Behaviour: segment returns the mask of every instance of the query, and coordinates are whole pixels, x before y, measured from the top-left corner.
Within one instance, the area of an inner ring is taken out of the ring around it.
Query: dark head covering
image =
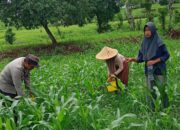
[[[140,51],[143,55],[143,59],[144,61],[148,61],[152,59],[156,54],[158,48],[164,44],[163,42],[158,35],[156,29],[155,25],[151,22],[149,22],[144,26],[144,30],[145,32],[145,28],[148,27],[150,28],[152,34],[150,38],[148,38],[144,37],[141,47]]]
[[[33,66],[39,67],[38,61],[39,63],[39,58],[37,56],[30,54],[29,54],[25,57],[25,61],[29,63],[27,64],[35,65]]]

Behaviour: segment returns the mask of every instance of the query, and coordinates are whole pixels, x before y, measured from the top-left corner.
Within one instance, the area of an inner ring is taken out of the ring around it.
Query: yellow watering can
[[[118,91],[118,86],[117,88],[116,80],[112,80],[114,81],[111,81],[109,86],[107,86],[107,91],[109,92],[113,92]]]
[[[112,77],[108,79],[108,81],[110,85],[108,86],[107,87],[107,91],[110,92],[117,92],[123,90],[124,89],[123,85],[124,86],[122,82],[120,81],[115,77]]]

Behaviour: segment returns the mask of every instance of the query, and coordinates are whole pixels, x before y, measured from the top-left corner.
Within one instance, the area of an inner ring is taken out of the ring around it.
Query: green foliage
[[[101,33],[106,31],[110,29],[109,21],[113,19],[115,13],[119,12],[119,7],[116,2],[115,0],[111,1],[113,0],[91,0],[92,5],[95,7],[93,11],[94,14],[96,15],[98,28],[98,32]]]
[[[147,19],[147,21],[153,21],[154,16],[152,10],[152,1],[145,1],[145,3],[143,3],[142,2],[141,7],[145,8],[146,15]]]
[[[50,0],[46,1],[42,0],[35,1],[37,0],[28,1],[28,2],[25,0],[16,0],[12,1],[2,0],[0,2],[0,19],[4,22],[6,26],[13,25],[17,28],[24,27],[27,29],[32,29],[40,27],[38,26],[43,26],[47,33],[53,44],[57,44],[57,42],[53,35],[49,29],[48,27],[48,23],[52,23],[57,22],[61,15],[59,14],[61,13],[59,5],[57,1],[55,0]]]
[[[120,30],[102,34],[98,34],[95,30],[95,26],[90,25],[82,28],[75,26],[66,28],[62,28],[62,32],[68,34],[66,42],[73,40],[84,38],[84,42],[82,43],[78,42],[77,44],[83,46],[91,39],[92,48],[88,49],[83,52],[64,55],[65,54],[55,53],[48,55],[43,53],[35,52],[33,53],[39,55],[41,60],[41,68],[32,71],[31,79],[33,91],[36,97],[34,102],[28,97],[16,100],[11,104],[8,98],[0,95],[0,127],[6,128],[6,125],[14,130],[24,129],[45,130],[76,129],[80,130],[91,129],[119,129],[124,130],[129,129],[142,130],[147,129],[151,130],[168,129],[178,130],[179,126],[179,95],[180,91],[179,87],[179,79],[178,75],[180,71],[178,65],[180,60],[179,57],[179,44],[176,46],[173,45],[180,40],[164,39],[171,56],[170,60],[167,62],[168,72],[168,85],[167,89],[170,99],[170,107],[166,110],[152,112],[146,104],[146,89],[144,71],[144,64],[129,64],[130,68],[130,73],[128,91],[128,95],[123,90],[120,95],[112,94],[100,89],[100,86],[106,86],[107,70],[105,62],[97,61],[95,58],[96,53],[105,45],[118,49],[120,53],[128,57],[137,55],[140,44],[136,44],[142,40],[135,41],[137,36],[143,33],[142,31],[132,32],[124,30]],[[0,62],[0,71],[8,63],[11,59],[7,59]],[[17,124],[14,123],[14,115],[16,114],[18,118]],[[159,106],[159,100],[157,100],[157,109]],[[129,37],[133,37],[133,40],[129,41]],[[57,51],[58,48],[53,51]]]
[[[18,28],[23,26],[24,27],[27,29],[31,29],[36,28],[43,25],[48,24],[48,22],[50,22],[52,23],[58,18],[60,11],[58,11],[59,7],[56,1],[57,0],[47,0],[49,1],[40,0],[38,1],[34,0],[27,2],[25,1],[27,0],[16,0],[9,2],[6,1],[8,0],[1,0],[0,6],[1,8],[1,20],[7,25],[14,25]]]
[[[140,32],[142,25],[142,19],[140,17],[137,21],[136,19],[136,24],[137,30],[139,30]]]
[[[9,44],[13,44],[13,43],[15,40],[15,33],[12,32],[12,28],[8,28],[5,33],[5,41],[9,43]]]
[[[117,16],[117,17],[119,21],[118,28],[122,28],[123,24],[123,20],[124,22],[123,17],[123,16],[121,12],[119,12]]]
[[[95,16],[91,13],[93,9],[93,8],[89,1],[90,0],[75,0],[77,1],[69,0],[63,0],[62,5],[61,4],[62,8],[62,9],[64,13],[64,15],[63,15],[61,20],[63,25],[68,26],[68,25],[79,24],[77,25],[82,26],[93,18]]]
[[[168,0],[160,0],[159,3],[161,5],[167,5],[168,4]]]
[[[53,130],[70,129],[76,129],[80,130],[89,129],[123,129],[121,130],[130,129],[140,130],[149,129],[169,129],[178,130],[179,126],[178,96],[180,91],[178,85],[178,77],[176,76],[180,71],[178,67],[175,68],[179,61],[179,48],[174,46],[174,43],[179,42],[176,40],[165,40],[170,51],[171,55],[171,60],[168,64],[168,77],[169,85],[168,90],[171,106],[166,110],[152,112],[146,104],[145,97],[146,99],[146,89],[143,69],[144,65],[130,64],[130,76],[128,90],[128,95],[123,90],[120,95],[111,94],[99,89],[100,87],[106,85],[107,72],[106,63],[96,60],[94,56],[105,44],[118,49],[124,56],[134,56],[137,54],[140,44],[130,43],[126,41],[122,42],[116,41],[109,44],[98,42],[94,43],[95,48],[85,51],[87,52],[68,55],[60,55],[62,54],[48,56],[43,54],[41,57],[41,66],[39,69],[32,72],[32,85],[33,91],[36,96],[35,103],[28,97],[22,99],[13,101],[13,104],[8,103],[9,98],[1,97],[0,106],[0,119],[2,119],[2,124],[3,128],[6,126],[15,130],[14,121],[14,116],[13,111],[16,111],[16,115],[18,116],[17,129]],[[0,64],[0,69],[10,60],[6,60]],[[156,102],[156,107],[159,108],[159,99]]]
[[[180,12],[177,10],[175,10],[174,13],[174,23],[179,23],[180,21]]]
[[[86,46],[88,41],[92,47],[80,53],[63,55],[59,53],[60,48],[56,48],[51,55],[47,55],[42,52],[31,51],[40,56],[41,60],[41,67],[37,70],[33,71],[31,78],[33,91],[36,97],[34,103],[28,96],[19,100],[15,100],[11,104],[8,97],[0,96],[0,129],[8,129],[17,130],[21,129],[48,130],[61,130],[76,129],[81,130],[90,129],[103,129],[108,130],[113,129],[128,130],[126,129],[141,130],[153,130],[168,129],[179,130],[180,126],[179,113],[179,96],[180,92],[179,85],[179,77],[177,76],[180,72],[179,63],[179,51],[179,40],[174,40],[163,37],[169,51],[170,51],[171,57],[167,63],[168,77],[168,85],[167,90],[170,100],[170,108],[160,111],[158,109],[161,103],[159,99],[155,101],[156,105],[156,111],[152,112],[146,104],[145,98],[147,94],[143,70],[144,64],[129,64],[130,68],[130,74],[128,90],[128,95],[123,90],[120,95],[110,94],[103,90],[100,90],[100,86],[106,86],[106,64],[95,59],[96,53],[105,45],[119,49],[120,53],[128,57],[131,56],[136,56],[140,45],[136,43],[141,42],[138,36],[143,36],[143,31],[129,31],[127,21],[124,21],[121,29],[102,34],[97,33],[95,24],[89,24],[81,28],[77,26],[64,27],[60,26],[61,30],[57,27],[50,27],[54,34],[65,44],[74,42],[81,46]],[[0,51],[10,49],[36,46],[42,43],[46,44],[50,42],[40,26],[40,29],[30,30],[20,29],[22,30],[15,30],[18,44],[14,44],[15,46],[4,45],[3,42],[4,37],[0,33],[0,42],[1,46]],[[84,20],[90,12],[85,9],[81,8],[78,14],[75,4],[76,6],[76,1],[68,1],[71,3],[63,3],[63,7],[69,7],[63,12],[57,12],[60,13],[65,13],[58,23],[65,25],[77,24],[81,25],[85,23],[95,15],[95,11],[91,15],[91,16]],[[145,19],[136,20],[137,30],[141,30],[141,27],[145,24]],[[0,62],[0,70],[1,69],[12,59],[6,59]],[[86,8],[86,1],[83,1],[77,5],[79,9],[82,5]],[[110,25],[117,28],[119,21],[117,22],[111,22]],[[142,9],[138,9],[133,12],[139,15]],[[16,125],[13,115],[17,115],[18,121]],[[55,23],[56,19],[51,19],[49,23]],[[91,9],[94,11],[96,10],[93,5]],[[121,16],[118,16],[120,21],[123,20]],[[75,19],[74,14],[79,17]],[[42,7],[34,5],[38,8]],[[1,29],[2,33],[5,30]]]
[[[147,3],[143,3],[142,2],[141,7],[147,9],[145,10],[150,11],[152,7],[152,3],[150,2],[145,2]]]
[[[163,32],[164,31],[165,33],[166,27],[165,29],[166,20],[166,16],[168,13],[168,12],[167,8],[160,8],[158,9],[159,15],[159,20],[161,24]]]

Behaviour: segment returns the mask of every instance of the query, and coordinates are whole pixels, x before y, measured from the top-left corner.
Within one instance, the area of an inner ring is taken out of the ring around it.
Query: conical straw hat
[[[110,59],[114,57],[118,54],[118,50],[105,46],[96,56],[96,59],[102,60],[106,60]]]

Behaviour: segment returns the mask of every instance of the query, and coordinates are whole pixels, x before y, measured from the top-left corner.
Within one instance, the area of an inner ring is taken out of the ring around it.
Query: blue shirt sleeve
[[[139,51],[137,59],[137,63],[139,63],[144,62],[143,58],[143,54]]]
[[[169,59],[170,55],[165,45],[163,45],[159,47],[159,51],[161,51],[161,55],[160,58],[162,62],[165,62]]]

